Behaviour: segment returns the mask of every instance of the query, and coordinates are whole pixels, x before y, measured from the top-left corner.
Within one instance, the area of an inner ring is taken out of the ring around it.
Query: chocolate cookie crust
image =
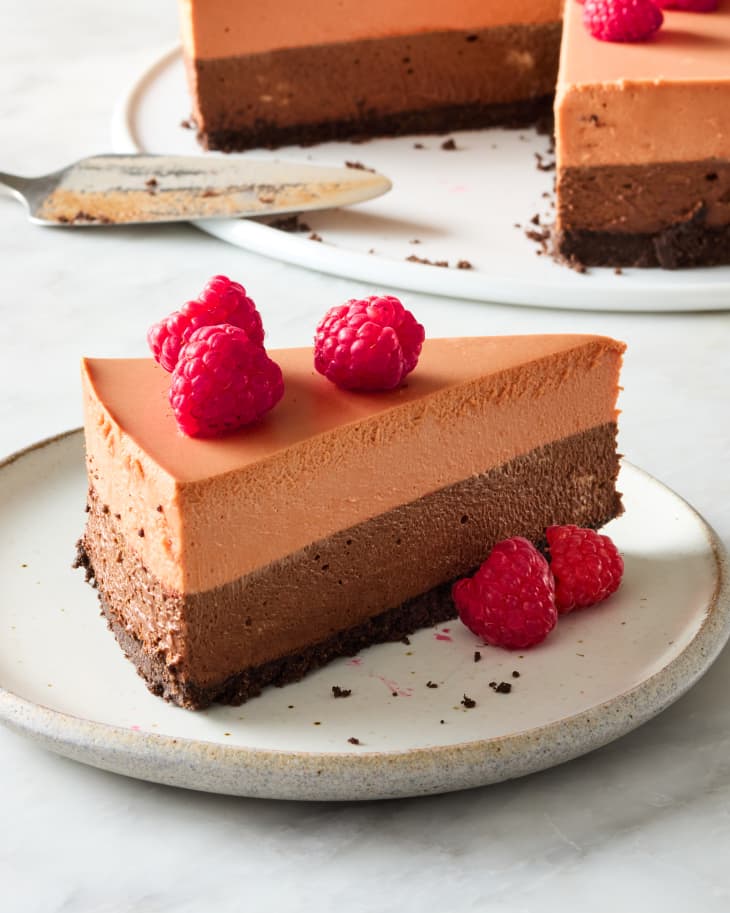
[[[683,162],[630,166],[613,166],[561,169],[558,175],[557,192],[558,205],[555,244],[558,255],[590,265],[676,268],[730,263],[730,162],[710,159],[699,162]]]
[[[615,449],[616,424],[610,423],[542,447],[505,464],[341,532],[231,583],[200,594],[170,593],[147,571],[131,545],[120,533],[118,521],[90,489],[88,525],[80,546],[80,563],[99,590],[103,609],[119,642],[153,692],[188,708],[202,708],[214,701],[238,704],[259,693],[265,685],[293,682],[315,667],[379,641],[395,639],[454,615],[449,582],[476,568],[496,541],[518,533],[539,543],[549,523],[569,523],[597,528],[621,512],[620,497],[614,489],[619,464]]]

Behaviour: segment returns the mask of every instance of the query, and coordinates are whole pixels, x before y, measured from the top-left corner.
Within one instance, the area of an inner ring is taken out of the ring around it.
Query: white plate
[[[616,311],[695,311],[730,308],[730,266],[674,271],[631,269],[617,276],[612,269],[592,269],[582,276],[536,253],[537,245],[523,234],[535,212],[549,223],[553,173],[537,170],[535,152],[547,159],[548,139],[532,130],[490,130],[452,133],[460,150],[451,152],[440,149],[444,137],[409,137],[373,140],[364,144],[328,143],[306,149],[291,147],[271,152],[257,150],[252,155],[341,165],[346,161],[359,161],[390,176],[395,188],[382,198],[345,210],[307,215],[305,220],[324,240],[324,244],[309,240],[307,234],[291,234],[252,220],[218,220],[195,223],[198,227],[234,245],[304,267],[366,282],[375,287],[392,287],[452,297],[537,306]],[[175,48],[142,74],[116,110],[111,135],[116,152],[200,154],[194,132],[180,126],[191,110],[180,51]],[[449,269],[405,262],[409,255],[452,264]],[[473,263],[473,271],[454,268],[459,259]],[[415,150],[415,141],[428,148]]]
[[[83,527],[86,484],[81,433],[73,432],[24,451],[0,467],[0,580],[0,719],[57,753],[109,770],[162,783],[229,794],[294,799],[370,799],[436,793],[487,784],[537,771],[597,748],[648,720],[685,692],[711,664],[730,633],[730,598],[726,572],[717,538],[698,515],[678,497],[635,467],[623,465],[621,480],[627,513],[608,528],[626,558],[626,575],[621,590],[603,605],[567,616],[543,645],[521,655],[483,646],[457,622],[418,632],[410,642],[375,646],[354,659],[340,659],[296,684],[270,690],[240,708],[220,707],[197,713],[175,708],[150,695],[99,616],[95,594],[71,568],[75,541]],[[511,694],[496,694],[489,682],[510,682]],[[332,685],[353,690],[347,699],[333,699]],[[460,705],[465,694],[477,702],[472,710]]]

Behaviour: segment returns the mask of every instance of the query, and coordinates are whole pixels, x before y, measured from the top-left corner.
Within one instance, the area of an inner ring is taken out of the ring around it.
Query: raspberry
[[[550,567],[556,581],[556,605],[561,615],[577,608],[587,607],[605,599],[617,589],[621,581],[624,566],[623,561],[611,539],[592,530],[569,525],[549,527],[546,532],[551,561]]]
[[[195,330],[201,327],[228,323],[243,329],[254,344],[263,345],[264,333],[261,318],[253,301],[247,296],[244,287],[219,274],[209,281],[197,299],[187,302],[181,310],[174,312],[148,329],[147,340],[156,361],[169,373],[174,370],[180,351]]]
[[[343,305],[331,308],[317,326],[315,338],[315,369],[343,389],[367,391],[390,390],[396,388],[416,366],[425,336],[424,328],[395,296],[372,296],[362,300],[352,299]]]
[[[711,12],[716,10],[718,5],[718,0],[655,0],[657,6],[663,9],[670,9],[693,12]]]
[[[181,431],[190,436],[197,437],[215,436],[235,430],[260,418],[283,397],[284,388],[281,370],[277,364],[269,358],[262,346],[252,342],[244,330],[229,324],[200,327],[191,334],[188,341],[182,348],[172,376],[169,398]]]
[[[588,31],[599,40],[614,42],[633,42],[646,40],[659,29],[663,21],[663,13],[651,0],[584,0],[583,21]]]
[[[514,537],[498,543],[472,578],[463,578],[453,585],[452,594],[462,622],[474,633],[489,644],[510,649],[524,649],[542,641],[555,626],[557,618],[554,596],[554,582],[546,560],[529,541],[521,537]]]

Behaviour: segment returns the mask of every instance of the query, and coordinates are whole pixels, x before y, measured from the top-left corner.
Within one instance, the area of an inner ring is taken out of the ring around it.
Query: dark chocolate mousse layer
[[[615,449],[616,425],[609,423],[542,447],[508,463],[347,529],[244,577],[210,591],[186,595],[164,591],[120,533],[117,519],[90,491],[88,525],[80,547],[80,561],[98,589],[102,605],[118,641],[154,693],[188,708],[202,708],[214,701],[240,704],[270,684],[282,685],[339,656],[351,654],[372,643],[399,638],[417,629],[454,615],[448,584],[478,566],[496,541],[517,534],[540,543],[547,525],[569,523],[597,528],[621,512],[620,497],[614,489],[619,464]],[[164,625],[173,624],[184,633],[185,649],[169,654]]]
[[[229,58],[186,61],[195,109],[194,114],[202,143],[209,148],[230,151],[256,147],[274,147],[291,143],[308,144],[343,138],[435,132],[500,125],[518,126],[530,123],[549,113],[558,66],[561,23],[513,25],[466,32],[458,30],[271,51]]]
[[[730,162],[711,159],[699,162],[561,169],[558,175],[557,193],[558,207],[555,247],[559,255],[590,265],[676,268],[730,263]]]

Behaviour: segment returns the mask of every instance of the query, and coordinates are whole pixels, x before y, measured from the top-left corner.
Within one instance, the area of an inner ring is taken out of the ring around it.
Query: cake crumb
[[[438,684],[430,680],[428,680],[426,684],[426,688],[433,689],[438,688]]]
[[[540,171],[547,172],[555,170],[556,164],[554,160],[550,161],[546,161],[541,153],[535,152],[534,154],[536,161],[536,166]]]
[[[308,237],[308,239],[314,241],[318,242],[322,242],[323,239],[320,235],[313,231]]]
[[[401,639],[401,643],[405,644],[406,645],[410,645],[411,643],[410,639],[409,639],[408,635],[404,635]]]
[[[496,693],[503,694],[507,694],[511,692],[512,688],[512,684],[504,681],[498,684],[495,682],[490,682],[489,687]]]
[[[445,151],[454,151],[458,150],[456,143],[453,138],[449,138],[441,143],[441,149]]]
[[[476,651],[475,650],[473,659],[475,663],[476,663],[480,661],[482,657],[482,655],[480,651]]]
[[[418,263],[426,265],[430,265],[444,268],[448,268],[449,264],[447,260],[432,261],[426,258],[422,258],[413,254],[405,258],[408,262]]]
[[[347,740],[349,744],[357,745],[361,745],[361,743],[359,739],[355,737],[351,737]]]
[[[184,119],[180,121],[180,126],[184,129],[190,130],[195,129],[195,125],[192,119]]]
[[[464,694],[461,704],[467,709],[475,708],[476,704],[476,701]]]
[[[344,689],[339,686],[335,685],[331,689],[334,698],[346,698],[350,696],[353,690],[349,689]]]
[[[417,142],[413,144],[413,148],[419,150],[425,149],[426,148],[423,143]]]
[[[310,225],[300,219],[298,215],[294,214],[289,216],[280,217],[268,223],[270,227],[273,227],[283,231],[294,232],[302,232],[304,233],[312,231]]]
[[[617,275],[623,275],[623,271],[620,267],[616,267],[614,270],[614,274]]]
[[[345,164],[347,168],[375,173],[375,169],[372,168],[365,165],[359,161],[346,161]]]
[[[457,269],[462,270],[469,270],[473,269],[473,265],[469,260],[462,259],[457,262]]]
[[[513,670],[512,673],[512,677],[515,678],[519,678],[520,676],[520,672],[516,670]]]

